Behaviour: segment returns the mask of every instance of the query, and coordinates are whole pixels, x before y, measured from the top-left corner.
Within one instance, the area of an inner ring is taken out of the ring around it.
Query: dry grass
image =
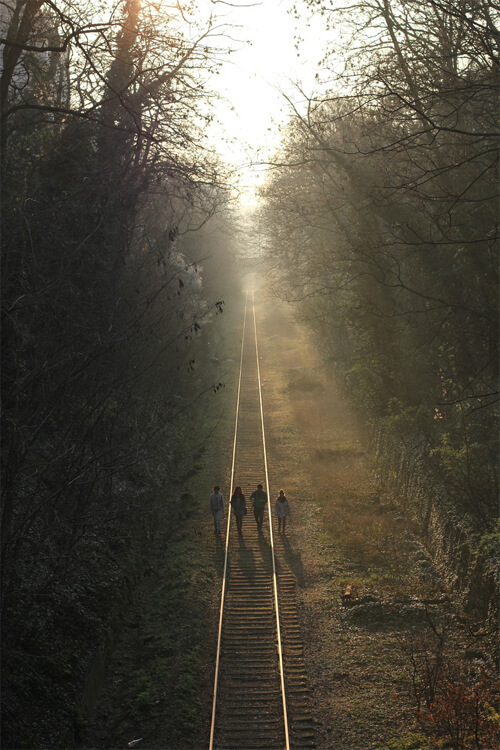
[[[414,747],[414,733],[406,745],[404,739],[413,724],[413,713],[402,688],[404,664],[400,646],[402,630],[422,628],[422,621],[409,618],[405,622],[396,616],[397,603],[436,594],[440,586],[433,580],[426,580],[416,571],[411,551],[416,529],[399,514],[393,498],[383,497],[373,479],[362,429],[333,379],[328,378],[304,331],[290,322],[286,309],[278,310],[275,303],[271,312],[263,305],[259,313],[266,430],[269,445],[271,493],[283,486],[291,504],[290,543],[299,583],[309,674],[318,717],[318,749],[365,750],[369,748]],[[360,605],[351,611],[341,604],[341,592],[348,583],[354,586],[358,600],[369,599],[365,613]]]

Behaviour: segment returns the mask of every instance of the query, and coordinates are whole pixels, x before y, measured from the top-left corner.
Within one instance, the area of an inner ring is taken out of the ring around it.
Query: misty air
[[[0,5],[0,129],[2,270],[1,741],[4,750],[496,750],[500,744],[498,436],[498,225],[500,4],[479,0],[5,0]]]

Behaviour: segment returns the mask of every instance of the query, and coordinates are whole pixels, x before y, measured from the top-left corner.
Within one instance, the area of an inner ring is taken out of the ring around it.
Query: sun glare
[[[213,12],[226,30],[217,43],[230,45],[233,50],[217,74],[211,79],[210,84],[219,95],[214,122],[209,132],[210,140],[223,159],[236,167],[239,175],[241,205],[252,206],[258,203],[256,188],[264,181],[263,166],[278,146],[280,139],[280,126],[290,117],[290,108],[282,92],[295,100],[302,98],[298,93],[297,83],[306,91],[313,91],[318,61],[322,53],[324,29],[317,20],[310,24],[303,18],[300,27],[301,42],[299,53],[296,47],[296,21],[291,12],[292,0],[267,0],[257,3],[242,0],[229,3],[206,0],[195,0],[202,14]]]

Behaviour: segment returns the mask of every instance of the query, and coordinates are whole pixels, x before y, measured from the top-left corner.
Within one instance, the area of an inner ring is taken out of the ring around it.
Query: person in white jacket
[[[277,515],[278,521],[279,533],[283,528],[283,533],[285,533],[286,518],[290,514],[290,510],[288,501],[285,495],[283,490],[281,489],[278,497],[275,504],[275,514]]]
[[[218,485],[214,486],[212,494],[210,495],[209,506],[213,516],[214,524],[214,533],[221,533],[221,519],[223,512],[224,505],[223,496]]]

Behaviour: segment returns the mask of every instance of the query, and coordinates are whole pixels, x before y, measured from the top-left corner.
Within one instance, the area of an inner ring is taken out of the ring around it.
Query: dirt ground
[[[263,395],[269,456],[271,494],[283,488],[290,502],[292,515],[287,531],[293,555],[293,566],[299,585],[299,598],[309,678],[316,714],[318,749],[365,750],[369,748],[426,747],[423,738],[418,739],[406,690],[405,666],[401,642],[426,628],[423,598],[444,596],[437,579],[424,580],[414,565],[413,556],[419,545],[410,524],[399,516],[390,498],[383,498],[374,482],[361,429],[333,380],[327,379],[322,366],[303,329],[293,323],[285,306],[269,301],[260,305],[258,317]],[[354,606],[344,606],[340,595],[347,584],[353,587]]]

